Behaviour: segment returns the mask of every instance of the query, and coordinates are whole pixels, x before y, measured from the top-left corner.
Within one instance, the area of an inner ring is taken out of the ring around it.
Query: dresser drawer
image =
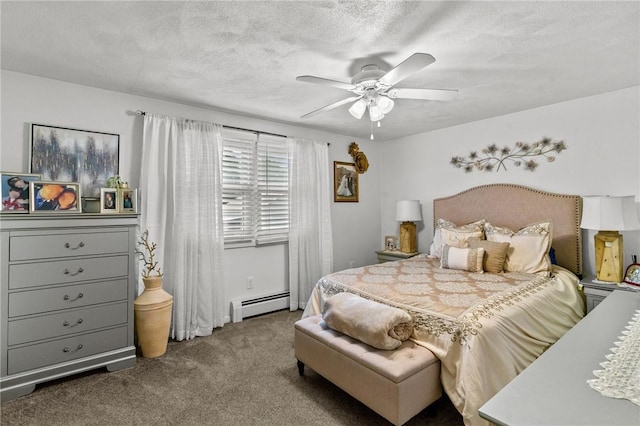
[[[21,347],[8,350],[8,374],[14,374],[24,371],[69,361],[124,347],[127,345],[127,327],[123,326],[118,328],[77,336],[62,339],[54,341]]]
[[[127,302],[114,305],[103,305],[86,309],[74,310],[43,316],[12,321],[8,322],[8,345],[13,345],[89,331],[95,329],[127,323],[128,319],[127,310],[128,306]]]
[[[16,289],[55,284],[62,284],[99,279],[127,276],[129,257],[125,255],[117,256],[101,257],[31,263],[13,264],[9,266],[9,289]]]
[[[64,257],[121,253],[127,253],[129,249],[128,233],[126,231],[118,232],[76,233],[66,233],[42,235],[12,236],[10,240],[10,261],[58,258]]]
[[[47,288],[36,290],[9,293],[9,317],[48,312],[64,309],[81,307],[114,301],[124,300],[128,299],[128,279],[123,279],[108,281],[104,281],[68,286]]]

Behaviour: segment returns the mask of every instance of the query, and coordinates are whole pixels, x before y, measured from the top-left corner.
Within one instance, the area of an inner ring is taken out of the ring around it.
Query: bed
[[[441,362],[441,379],[443,388],[468,425],[487,424],[478,414],[479,408],[582,318],[585,312],[584,300],[578,288],[582,267],[580,219],[582,205],[581,196],[550,193],[514,184],[492,184],[476,187],[448,197],[435,199],[433,204],[434,240],[430,253],[403,260],[350,269],[330,274],[320,279],[313,290],[302,317],[322,314],[326,299],[341,292],[351,292],[364,298],[402,309],[411,315],[415,326],[410,339],[432,351]],[[499,251],[497,259],[505,270],[500,272],[487,263],[487,254]],[[477,271],[478,262],[493,273]],[[477,228],[482,227],[482,238],[477,238]],[[474,236],[469,239],[460,238],[468,232]],[[527,263],[535,252],[536,262]]]

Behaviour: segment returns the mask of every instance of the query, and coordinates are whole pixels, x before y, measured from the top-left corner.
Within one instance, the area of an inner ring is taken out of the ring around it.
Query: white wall
[[[636,201],[640,201],[640,86],[626,89],[430,132],[383,143],[380,157],[385,159],[385,166],[380,170],[382,235],[397,233],[398,224],[394,220],[395,201],[399,199],[421,199],[424,220],[419,226],[418,244],[421,251],[427,251],[431,242],[433,223],[432,202],[434,198],[453,194],[477,185],[500,182],[521,184],[553,192],[586,195],[636,195]],[[535,142],[544,136],[565,141],[568,149],[559,154],[555,162],[549,163],[543,160],[533,173],[517,167],[509,167],[508,171],[492,172],[465,172],[452,166],[449,161],[455,156],[466,156],[472,151],[479,151],[492,143],[502,146],[513,146],[516,141]],[[593,232],[583,231],[583,257],[585,273],[594,273]],[[625,265],[631,262],[631,254],[640,254],[639,231],[624,232]]]
[[[331,144],[329,155],[331,161],[352,161],[347,148],[354,138],[252,118],[174,103],[67,83],[3,70],[1,74],[1,122],[0,171],[29,172],[29,124],[34,123],[120,134],[120,175],[134,187],[138,187],[142,134],[142,117],[133,112],[139,110],[245,128],[323,141]],[[369,159],[371,166],[365,174],[360,176],[360,203],[332,203],[334,250],[334,270],[345,269],[352,260],[355,267],[375,262],[374,250],[380,248],[379,174],[380,168],[379,143],[366,140],[355,140]],[[225,277],[228,300],[251,298],[288,289],[287,281],[286,246],[269,246],[258,248],[226,250],[225,255]],[[245,289],[247,276],[254,276],[254,290]]]

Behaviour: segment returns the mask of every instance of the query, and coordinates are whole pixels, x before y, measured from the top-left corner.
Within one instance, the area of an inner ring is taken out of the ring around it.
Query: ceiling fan
[[[414,53],[394,68],[387,72],[372,64],[366,65],[351,79],[351,83],[347,83],[308,75],[298,76],[296,80],[305,82],[325,85],[347,90],[353,93],[354,95],[318,109],[304,115],[300,118],[307,118],[352,102],[354,103],[349,109],[350,114],[357,119],[361,119],[365,111],[369,111],[370,121],[379,121],[394,108],[394,99],[448,100],[454,97],[458,91],[453,89],[430,89],[398,88],[394,86],[414,73],[435,62],[435,58],[430,54],[422,53]]]

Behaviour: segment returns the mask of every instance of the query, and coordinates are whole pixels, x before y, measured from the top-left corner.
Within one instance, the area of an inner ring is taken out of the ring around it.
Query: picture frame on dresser
[[[43,180],[57,181],[62,180],[76,181],[80,184],[83,197],[96,199],[100,197],[100,188],[105,187],[108,177],[119,175],[119,147],[120,135],[116,134],[31,123],[30,141],[30,172],[41,174]]]
[[[0,206],[0,213],[4,214],[23,213],[29,213],[30,197],[29,181],[41,181],[41,174],[34,174],[18,172],[0,172],[0,196],[2,203]]]
[[[384,239],[384,250],[389,251],[398,251],[400,246],[399,241],[399,236],[395,235],[391,235],[393,236],[385,236]]]
[[[30,204],[29,202],[30,213],[81,213],[82,211],[80,183],[75,182],[37,181],[30,181],[29,188]]]
[[[119,190],[118,195],[118,209],[119,213],[137,213],[137,189],[124,188]]]
[[[118,192],[119,192],[117,188],[100,188],[100,214],[115,214],[119,213],[119,203]]]

